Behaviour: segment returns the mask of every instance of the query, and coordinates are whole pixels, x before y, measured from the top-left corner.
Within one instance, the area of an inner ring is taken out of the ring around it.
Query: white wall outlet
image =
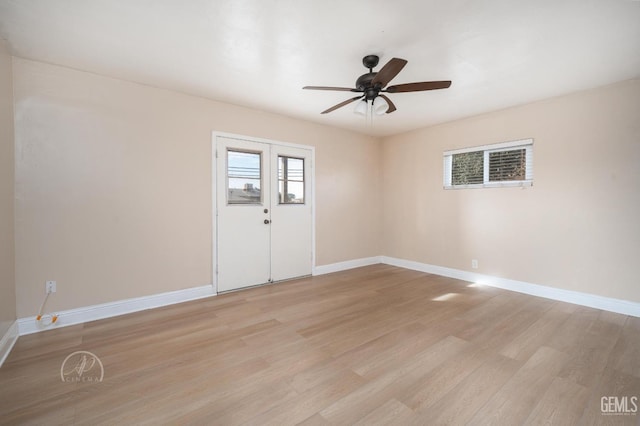
[[[45,286],[46,292],[47,294],[51,293],[55,293],[57,289],[56,282],[57,281],[53,281],[49,280],[51,281],[46,281]]]
[[[471,267],[474,269],[477,269],[478,267],[478,260],[476,259],[472,259],[471,263]]]

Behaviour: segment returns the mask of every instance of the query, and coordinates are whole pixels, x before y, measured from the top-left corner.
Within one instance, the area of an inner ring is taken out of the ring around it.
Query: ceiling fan
[[[386,87],[389,82],[400,72],[407,63],[405,59],[393,58],[389,61],[377,72],[373,72],[373,68],[378,65],[379,59],[378,55],[366,55],[362,61],[364,66],[369,69],[369,72],[360,76],[356,81],[356,87],[352,88],[317,86],[306,86],[302,89],[317,90],[348,91],[362,94],[330,107],[320,114],[325,114],[347,105],[357,100],[363,100],[355,110],[365,115],[368,102],[371,101],[373,109],[379,114],[390,113],[396,111],[396,108],[392,101],[382,93],[395,93],[425,91],[429,90],[444,89],[450,87],[452,81],[440,81],[418,82],[395,85]],[[384,102],[376,99],[382,98]],[[363,108],[359,107],[364,104]]]

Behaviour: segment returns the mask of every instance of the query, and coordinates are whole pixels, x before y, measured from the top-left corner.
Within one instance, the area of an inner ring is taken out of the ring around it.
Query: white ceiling
[[[640,76],[640,0],[625,0],[233,0],[0,0],[0,37],[8,40],[14,55],[156,86],[374,135],[383,136]],[[367,71],[360,62],[365,54],[379,54],[381,66],[394,56],[408,60],[408,65],[390,84],[435,80],[453,80],[451,89],[427,92],[389,94],[399,110],[369,121],[353,113],[354,104],[322,116],[319,112],[348,98],[352,93],[302,90],[303,85],[354,86],[356,78]]]

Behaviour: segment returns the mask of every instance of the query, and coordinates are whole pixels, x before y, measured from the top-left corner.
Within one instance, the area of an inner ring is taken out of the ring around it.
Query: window
[[[444,152],[444,189],[514,186],[531,186],[533,182],[533,139],[522,140]]]
[[[304,187],[304,159],[284,156],[278,156],[278,164],[279,204],[304,204],[305,200]]]
[[[228,204],[260,204],[262,200],[261,187],[261,153],[227,150],[227,174],[228,196]]]

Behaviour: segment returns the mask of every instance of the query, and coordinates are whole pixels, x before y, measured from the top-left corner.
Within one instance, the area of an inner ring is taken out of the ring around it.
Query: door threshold
[[[276,281],[268,282],[263,283],[244,287],[236,289],[232,289],[218,292],[217,294],[221,295],[238,292],[239,291],[248,290],[271,285],[278,284],[290,281],[301,279],[312,277],[312,274],[302,276],[284,279]]]

